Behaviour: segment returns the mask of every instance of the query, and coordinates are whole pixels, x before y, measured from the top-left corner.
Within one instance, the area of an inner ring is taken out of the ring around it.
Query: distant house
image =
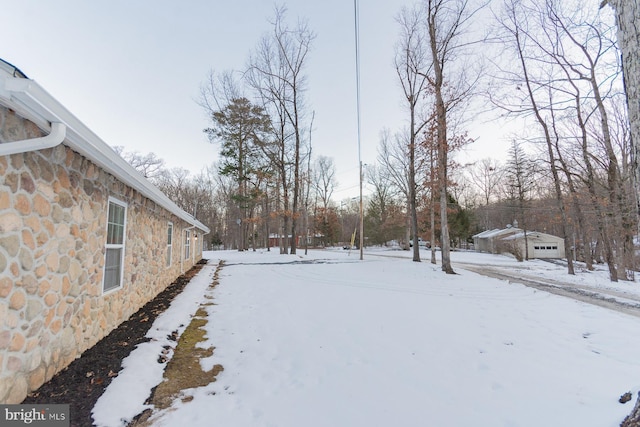
[[[112,149],[39,85],[10,64],[0,60],[0,403],[20,403],[29,392],[36,389],[143,306],[201,258],[203,237],[210,230],[175,204],[120,157]]]
[[[496,229],[484,231],[473,236],[475,250],[479,252],[498,253],[507,253],[518,254],[524,258],[525,252],[525,231],[516,227],[508,227],[503,229]],[[548,234],[534,231],[527,231],[526,236],[529,258],[564,258],[565,254],[564,241],[562,238]]]

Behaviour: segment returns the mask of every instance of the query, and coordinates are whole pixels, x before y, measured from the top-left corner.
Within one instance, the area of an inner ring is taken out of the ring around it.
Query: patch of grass
[[[213,355],[214,347],[206,348],[198,347],[198,344],[206,340],[204,326],[208,323],[206,310],[201,306],[190,323],[180,337],[172,358],[168,363],[164,373],[164,380],[156,389],[152,401],[155,408],[160,409],[167,409],[174,400],[180,396],[181,390],[205,386],[216,380],[216,375],[223,370],[222,365],[217,364],[209,371],[203,371],[199,360]]]

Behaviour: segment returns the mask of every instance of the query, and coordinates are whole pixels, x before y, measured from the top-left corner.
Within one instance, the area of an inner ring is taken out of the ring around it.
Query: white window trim
[[[192,230],[189,229],[185,230],[184,243],[184,252],[183,257],[184,255],[184,260],[187,260],[191,258],[191,231]]]
[[[105,250],[103,272],[103,277],[101,289],[103,295],[117,291],[123,287],[124,272],[125,264],[124,266],[127,226],[127,217],[128,205],[127,203],[110,196],[108,198],[106,211],[107,215],[107,220],[105,226]],[[109,205],[113,203],[125,208],[124,216],[123,237],[123,244],[106,244],[106,238],[108,234],[109,210]],[[104,286],[105,286],[106,272],[105,270],[106,266],[107,249],[117,249],[122,248],[120,264],[121,265],[120,274],[119,286],[105,291]]]
[[[168,222],[167,225],[167,231],[171,228],[171,243],[167,243],[167,260],[166,267],[169,268],[172,266],[172,262],[173,252],[172,250],[174,237],[174,226],[172,222]],[[167,236],[168,238],[168,234],[167,232]]]

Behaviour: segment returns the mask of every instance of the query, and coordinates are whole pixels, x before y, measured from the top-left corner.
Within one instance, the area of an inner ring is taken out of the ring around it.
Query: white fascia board
[[[528,231],[528,236],[533,239],[539,241],[547,241],[564,242],[564,239],[561,237],[553,235],[546,233],[534,231],[530,231],[529,233]]]
[[[498,229],[494,229],[490,230],[486,230],[477,234],[471,237],[478,238],[486,238],[490,236],[496,232],[500,230]]]
[[[50,122],[63,122],[68,128],[65,144],[89,159],[128,185],[180,218],[206,233],[210,232],[209,228],[179,207],[121,157],[108,145],[67,109],[54,98],[35,81],[27,79],[4,76],[0,75],[0,99],[4,98],[9,103],[9,107],[45,129],[50,127]]]

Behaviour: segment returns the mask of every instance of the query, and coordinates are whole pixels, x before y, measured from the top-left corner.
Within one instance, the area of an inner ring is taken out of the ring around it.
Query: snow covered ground
[[[497,255],[464,251],[451,252],[452,264],[457,271],[467,265],[483,267],[495,271],[505,271],[526,279],[548,284],[558,282],[591,292],[615,300],[640,305],[640,284],[636,282],[623,281],[613,282],[609,281],[609,274],[607,266],[603,264],[594,264],[594,271],[587,271],[583,263],[574,263],[575,275],[571,276],[567,274],[566,262],[554,260],[541,260],[535,259],[524,262],[519,262],[513,257],[509,255]],[[378,249],[371,249],[368,254],[372,256],[386,256],[401,257],[411,259],[413,254],[408,251],[402,251]],[[421,259],[427,263],[430,259],[430,250],[421,250]],[[438,251],[437,256],[439,263],[440,255]]]
[[[354,251],[310,251],[308,256],[258,252],[211,252],[204,255],[210,262],[151,328],[152,341],[141,345],[124,361],[125,369],[116,377],[93,410],[97,425],[116,427],[143,410],[151,388],[161,381],[164,365],[156,362],[171,330],[182,330],[208,294],[216,304],[203,307],[209,312],[206,347],[215,346],[213,357],[200,361],[205,370],[219,363],[225,368],[211,385],[183,392],[194,398],[186,403],[178,399],[171,408],[153,415],[153,426],[297,427],[330,426],[617,426],[631,410],[640,385],[640,319],[523,286],[480,276],[456,267],[457,275],[444,275],[436,265],[409,262],[406,252],[366,254],[363,262]],[[539,261],[518,264],[506,257],[469,253],[453,253],[453,263],[513,264],[529,273],[567,279],[563,268]],[[610,287],[605,272],[581,272],[574,280],[595,287]],[[217,288],[209,288],[218,259],[226,260]],[[626,391],[634,393],[634,401],[622,406],[617,400]],[[638,284],[616,284],[635,294]]]

